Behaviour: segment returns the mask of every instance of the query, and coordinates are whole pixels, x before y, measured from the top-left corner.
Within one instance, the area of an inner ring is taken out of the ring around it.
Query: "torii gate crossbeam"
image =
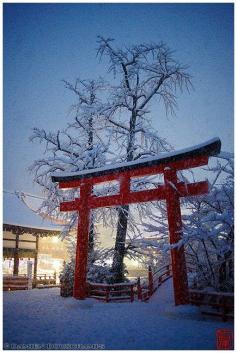
[[[212,155],[217,155],[220,151],[221,143],[217,137],[201,145],[190,148],[183,151],[168,153],[159,158],[154,158],[144,159],[123,164],[68,174],[66,173],[54,174],[51,179],[55,182],[59,182],[59,188],[76,188],[80,187],[80,198],[77,198],[73,201],[62,202],[60,205],[60,211],[67,212],[74,211],[78,211],[79,215],[78,220],[76,260],[75,270],[73,296],[78,299],[83,299],[87,296],[86,289],[87,258],[88,256],[88,240],[90,217],[90,210],[96,208],[103,207],[107,207],[159,200],[166,200],[168,220],[170,244],[176,244],[182,237],[182,223],[180,205],[180,197],[195,196],[208,192],[208,181],[186,184],[177,180],[177,171],[202,166],[208,164],[208,158]],[[171,249],[174,295],[176,305],[188,303],[188,285],[184,249],[182,245],[180,248]],[[131,178],[154,175],[161,173],[164,175],[164,184],[152,190],[136,191],[131,191],[130,186]],[[92,196],[93,185],[109,181],[118,181],[120,185],[119,193],[115,195],[105,196]]]

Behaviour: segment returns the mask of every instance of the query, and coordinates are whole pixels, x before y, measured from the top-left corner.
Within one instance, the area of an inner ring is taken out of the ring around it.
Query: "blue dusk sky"
[[[32,182],[33,176],[26,170],[35,159],[42,157],[43,149],[38,143],[30,144],[29,139],[33,127],[45,128],[53,131],[64,127],[70,120],[69,113],[70,105],[74,103],[74,96],[63,87],[62,79],[72,81],[78,77],[85,78],[94,78],[104,74],[106,70],[105,61],[101,62],[96,57],[97,35],[114,38],[117,46],[163,41],[173,50],[176,58],[181,62],[188,65],[194,88],[190,93],[184,92],[178,99],[178,109],[175,116],[166,116],[162,106],[156,104],[151,114],[155,127],[160,135],[164,137],[177,149],[195,145],[216,136],[221,138],[223,151],[233,152],[233,4],[187,4],[163,4],[159,3],[147,4],[32,4],[4,4],[4,190],[19,190],[40,195],[40,191]]]

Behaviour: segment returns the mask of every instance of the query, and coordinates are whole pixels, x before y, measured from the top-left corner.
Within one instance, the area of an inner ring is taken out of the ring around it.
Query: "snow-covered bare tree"
[[[190,83],[190,77],[185,68],[175,60],[172,53],[164,43],[156,44],[143,44],[123,49],[115,49],[112,45],[112,40],[99,37],[98,55],[109,57],[109,70],[115,74],[115,83],[106,84],[102,81],[90,81],[76,80],[75,84],[64,81],[66,88],[73,92],[77,98],[76,103],[72,106],[73,122],[69,124],[66,129],[55,132],[48,132],[43,129],[35,128],[31,140],[37,140],[45,145],[45,157],[34,162],[31,168],[34,174],[34,181],[43,188],[46,195],[46,199],[41,208],[53,216],[58,217],[58,205],[65,198],[73,199],[76,195],[74,189],[63,193],[51,181],[51,174],[58,171],[72,172],[103,166],[106,162],[126,162],[160,154],[165,151],[169,151],[171,147],[164,138],[161,138],[153,128],[149,109],[152,101],[162,101],[168,113],[174,113],[176,106],[176,92],[189,87]],[[113,259],[112,272],[114,281],[120,281],[124,279],[124,255],[133,257],[137,254],[140,258],[150,252],[146,248],[142,252],[137,252],[137,247],[132,243],[143,237],[137,224],[139,218],[147,217],[155,203],[149,203],[137,206],[136,211],[132,213],[128,206],[119,207],[117,213],[114,208],[96,212],[100,221],[111,226],[115,225],[116,215],[118,215],[116,224],[117,230]],[[69,222],[65,229],[65,234],[76,224],[77,214],[65,215]],[[149,182],[141,180],[133,183],[134,190],[142,186],[149,187]],[[94,223],[92,219],[89,245],[93,246]],[[107,98],[106,103],[102,103],[101,97]],[[102,216],[107,212],[108,217]],[[103,193],[107,192],[104,188]]]
[[[108,71],[113,73],[115,77],[115,83],[110,88],[110,94],[108,102],[104,107],[103,112],[108,124],[111,128],[113,133],[114,142],[117,146],[117,151],[120,157],[120,161],[130,161],[161,153],[170,149],[170,147],[165,140],[159,137],[151,128],[150,111],[150,103],[156,100],[163,103],[167,113],[173,113],[177,105],[176,93],[184,89],[188,89],[191,83],[190,76],[183,65],[179,64],[171,51],[164,43],[154,44],[145,44],[135,45],[121,49],[122,48],[115,48],[113,39],[98,38],[98,56],[108,58],[109,67]],[[124,206],[119,208],[118,215],[118,221],[114,255],[112,267],[115,281],[119,281],[123,280],[123,264],[126,247],[126,238],[128,223],[129,206]]]
[[[66,198],[72,199],[76,196],[77,190],[72,189],[65,192],[60,191],[55,183],[51,183],[51,173],[66,171],[74,172],[82,170],[95,168],[104,165],[109,144],[109,136],[106,141],[103,131],[105,125],[103,116],[99,114],[102,104],[100,97],[100,93],[104,86],[102,80],[95,81],[77,80],[74,84],[64,81],[66,88],[73,92],[76,97],[76,102],[71,108],[71,113],[73,116],[72,122],[68,124],[65,129],[54,132],[48,132],[44,129],[34,128],[30,140],[33,141],[37,140],[45,146],[44,158],[36,160],[30,168],[31,171],[34,175],[34,181],[41,186],[46,197],[41,206],[41,211],[56,217],[62,217],[58,211],[58,207],[61,201]],[[68,231],[76,225],[77,217],[77,213],[64,214],[67,224],[64,229],[64,234],[67,235]],[[94,238],[94,223],[92,219],[91,224],[89,240],[90,248],[93,248]]]

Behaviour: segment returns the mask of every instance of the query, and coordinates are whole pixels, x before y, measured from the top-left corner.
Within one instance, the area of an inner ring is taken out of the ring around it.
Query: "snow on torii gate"
[[[59,182],[59,188],[76,188],[80,187],[80,198],[77,198],[73,201],[68,201],[60,203],[60,211],[66,212],[73,211],[78,211],[79,215],[78,219],[77,240],[76,258],[73,295],[75,299],[84,299],[87,295],[86,285],[89,229],[90,215],[90,210],[95,208],[104,207],[108,207],[159,200],[166,200],[169,232],[170,244],[176,243],[181,239],[182,227],[180,204],[179,198],[182,197],[199,195],[208,192],[208,182],[206,181],[186,184],[177,180],[177,171],[197,167],[208,164],[208,157],[219,154],[221,147],[221,142],[217,137],[200,145],[180,151],[164,154],[159,159],[158,157],[129,162],[123,164],[111,165],[101,168],[71,173],[56,173],[52,175],[52,182]],[[180,248],[175,248],[171,250],[174,296],[176,305],[188,303],[188,284],[184,249],[182,245]],[[130,184],[131,178],[154,175],[160,173],[164,174],[164,185],[159,185],[157,188],[143,191],[130,191]],[[118,181],[120,184],[120,191],[117,195],[103,196],[96,196],[92,195],[93,185],[109,181]]]

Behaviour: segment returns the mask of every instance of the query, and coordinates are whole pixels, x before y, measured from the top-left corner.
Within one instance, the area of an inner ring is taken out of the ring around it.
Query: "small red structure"
[[[221,146],[220,140],[216,138],[201,145],[177,152],[168,153],[159,158],[152,158],[139,160],[107,167],[67,174],[54,174],[51,179],[55,182],[59,182],[59,188],[76,188],[80,187],[80,198],[76,198],[74,201],[64,202],[60,203],[60,211],[66,212],[73,211],[78,211],[79,215],[78,219],[77,242],[76,259],[73,296],[78,299],[84,299],[86,296],[86,281],[88,249],[88,240],[90,217],[90,210],[95,208],[124,205],[135,203],[166,199],[170,240],[170,244],[176,244],[182,237],[182,223],[179,197],[194,196],[208,192],[208,181],[186,184],[178,180],[177,175],[177,171],[198,167],[207,164],[209,156],[219,154]],[[172,249],[171,253],[173,277],[174,295],[176,305],[188,303],[188,285],[184,249],[182,245],[181,247]],[[164,184],[152,190],[136,191],[131,191],[130,186],[131,178],[154,175],[161,173],[164,175]],[[103,196],[99,197],[92,195],[92,189],[95,184],[109,181],[118,181],[120,185],[120,191],[117,195]]]

